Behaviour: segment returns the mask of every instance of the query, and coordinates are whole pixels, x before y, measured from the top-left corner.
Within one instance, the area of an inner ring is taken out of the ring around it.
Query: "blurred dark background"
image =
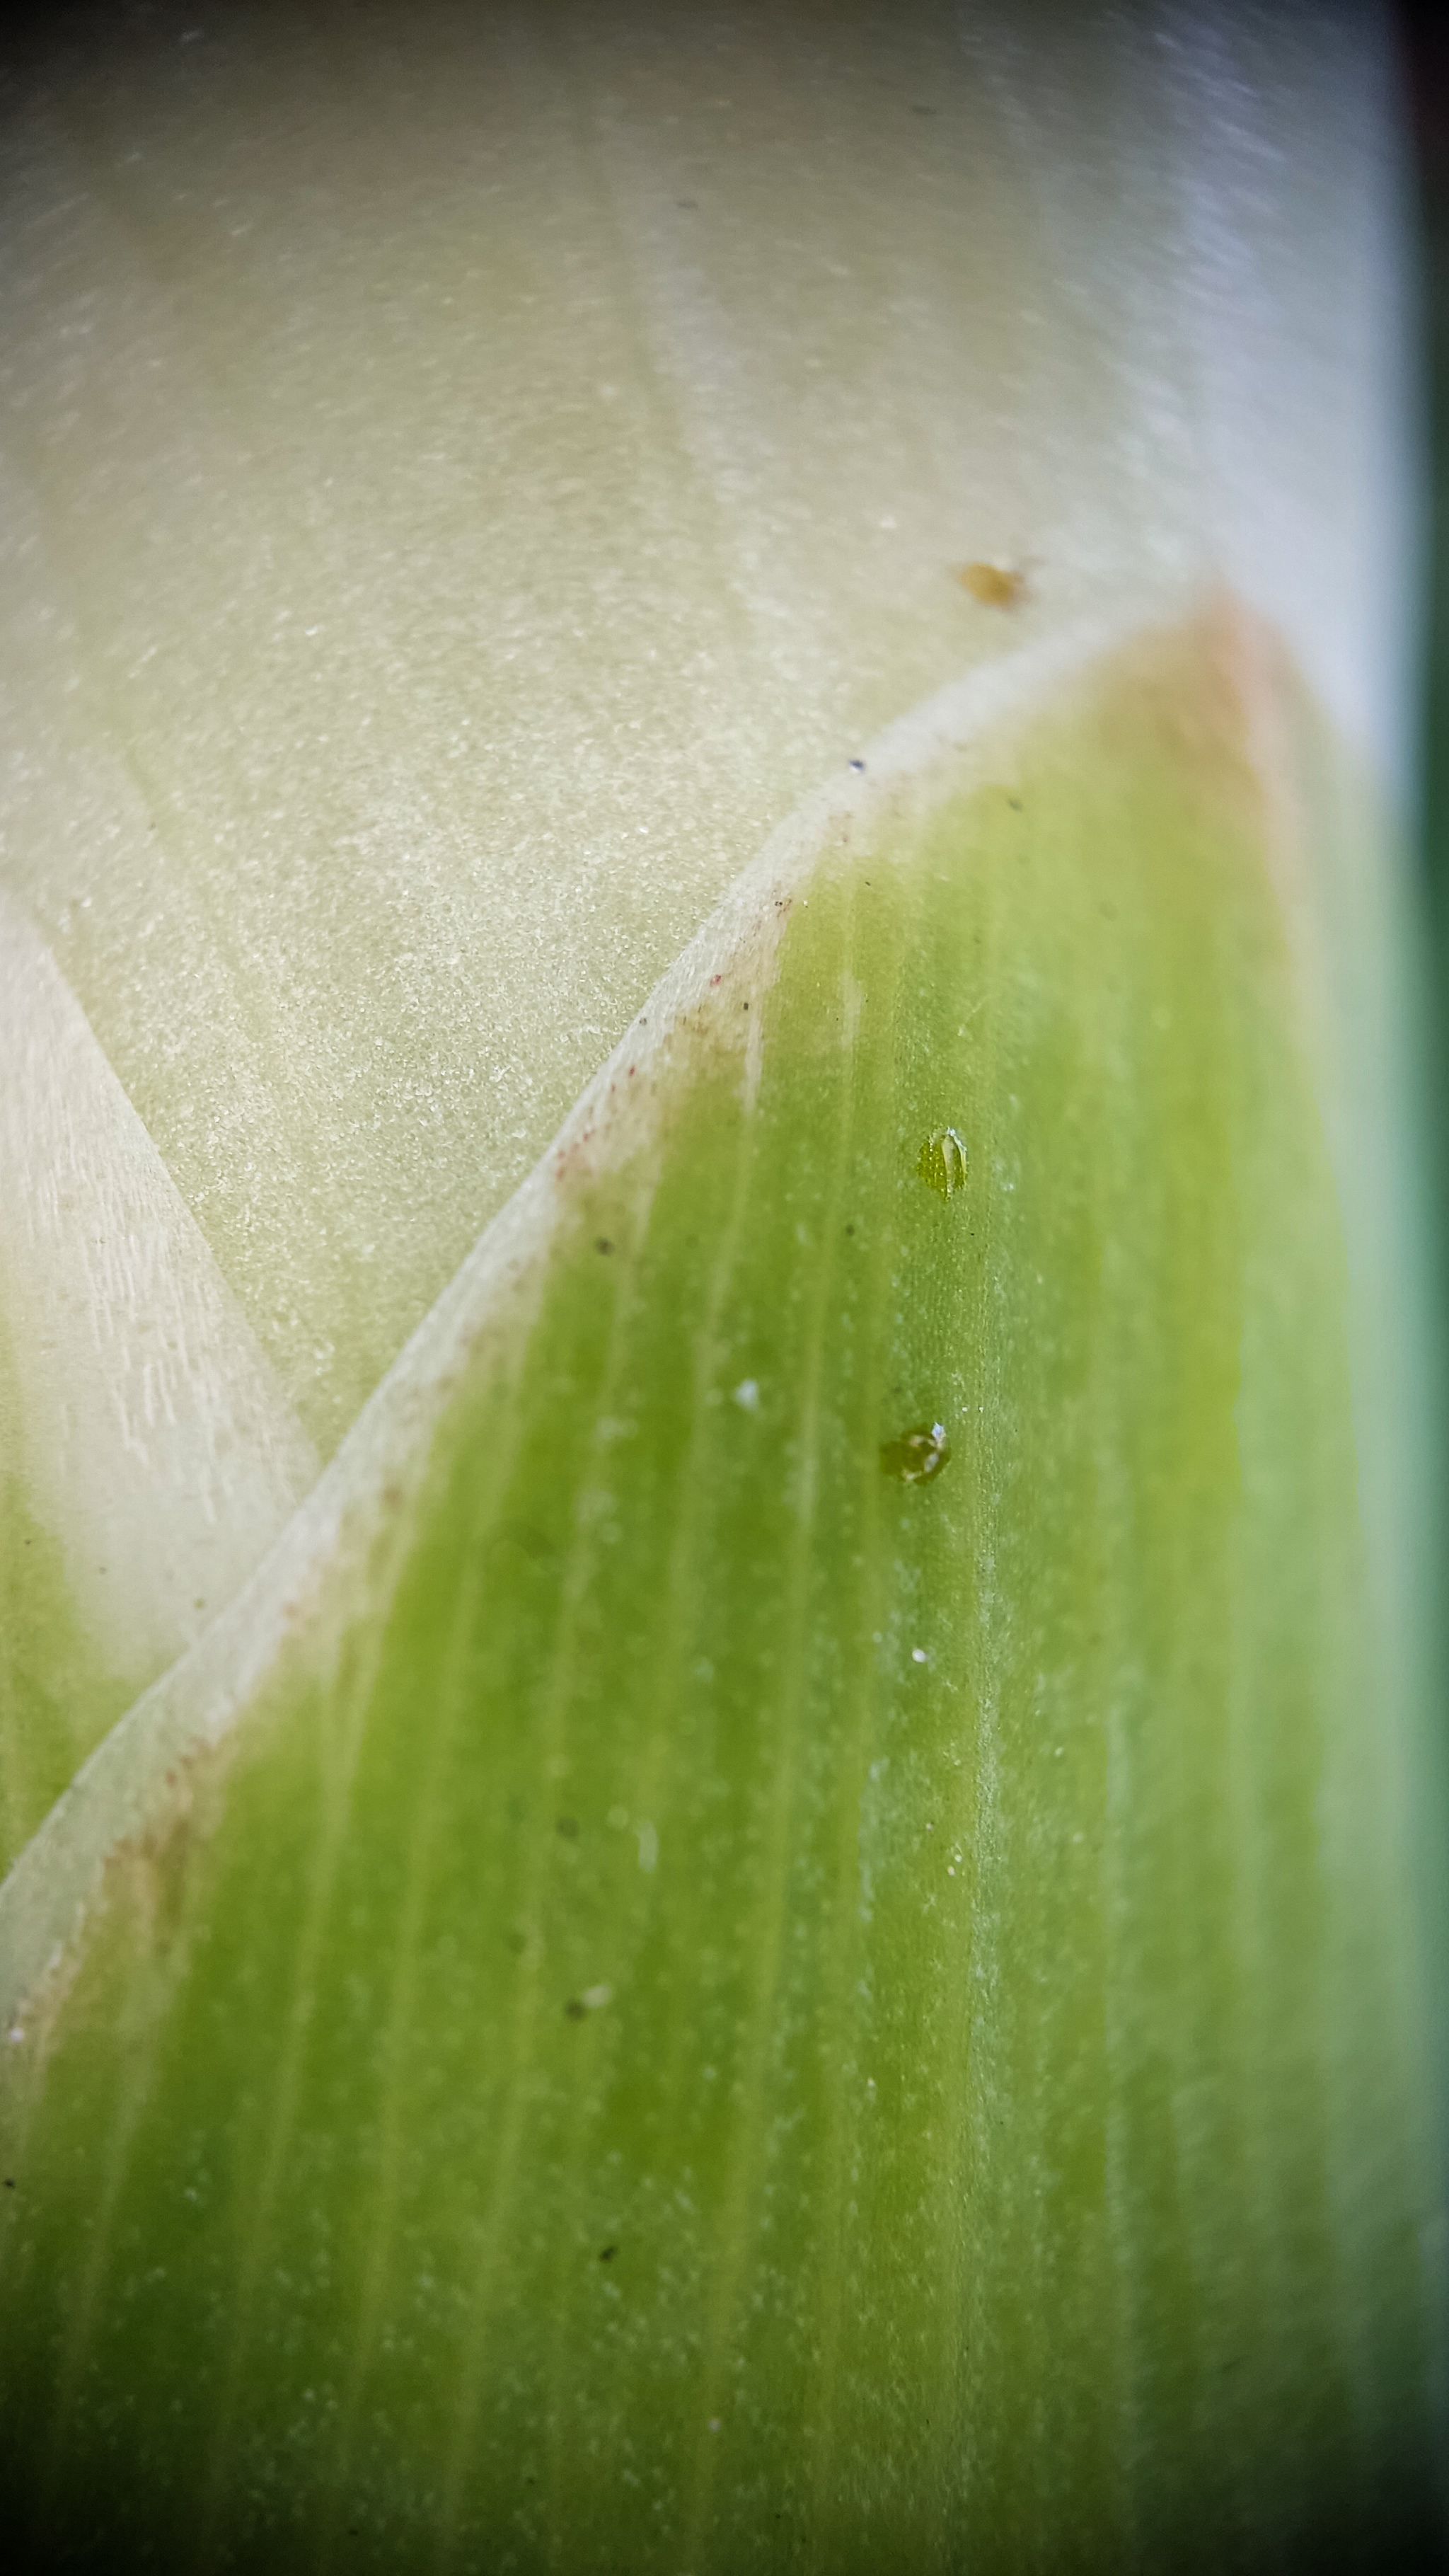
[[[1449,7],[1444,0],[1401,0],[1397,10],[1407,70],[1422,230],[1421,290],[1425,328],[1424,354],[1431,509],[1424,603],[1427,621],[1422,710],[1423,846],[1434,919],[1441,1000],[1449,989]]]

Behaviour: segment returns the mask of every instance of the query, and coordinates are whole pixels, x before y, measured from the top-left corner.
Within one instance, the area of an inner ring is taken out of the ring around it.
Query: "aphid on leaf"
[[[980,604],[1007,609],[1017,603],[1024,589],[1025,575],[1020,570],[985,561],[972,561],[954,568],[954,577]]]
[[[945,1127],[933,1131],[922,1143],[916,1165],[917,1175],[928,1186],[942,1195],[949,1196],[965,1187],[967,1174],[967,1148],[954,1127]]]
[[[950,1449],[944,1424],[915,1427],[895,1440],[881,1444],[879,1452],[881,1472],[907,1485],[934,1480],[949,1461]]]

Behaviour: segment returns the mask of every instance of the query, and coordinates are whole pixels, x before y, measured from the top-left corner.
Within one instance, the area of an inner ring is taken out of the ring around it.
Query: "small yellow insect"
[[[1025,576],[1022,571],[986,561],[972,561],[954,568],[954,577],[980,604],[1007,609],[1016,604],[1024,590]]]
[[[879,1459],[882,1473],[905,1485],[931,1481],[942,1472],[950,1457],[949,1443],[944,1424],[937,1423],[915,1427],[897,1439],[880,1444]]]
[[[967,1175],[967,1147],[954,1127],[945,1127],[932,1132],[922,1143],[916,1165],[917,1176],[940,1195],[949,1196],[965,1187]]]

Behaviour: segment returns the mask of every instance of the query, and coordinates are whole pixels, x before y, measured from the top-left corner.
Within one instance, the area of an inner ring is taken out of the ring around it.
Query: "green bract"
[[[1226,614],[1135,645],[953,754],[938,710],[921,759],[834,801],[807,862],[765,871],[649,1008],[400,1398],[386,1393],[332,1473],[353,1519],[283,1585],[281,1641],[210,1751],[207,1655],[128,1721],[135,1773],[171,1726],[146,1825],[111,1856],[81,1950],[16,2022],[6,2068],[4,2413],[41,2553],[263,2565],[638,2567],[1053,2565],[1322,2565],[1325,2551],[1427,2542],[1440,2307],[1413,1835],[1394,1786],[1407,1753],[1355,1465],[1349,1275],[1306,1009],[1272,876],[1300,864],[1252,732],[1308,722],[1255,631]],[[927,1482],[882,1475],[882,1445],[940,1425],[950,1458]],[[964,1187],[923,1185],[921,1143],[949,1125],[968,1147]]]

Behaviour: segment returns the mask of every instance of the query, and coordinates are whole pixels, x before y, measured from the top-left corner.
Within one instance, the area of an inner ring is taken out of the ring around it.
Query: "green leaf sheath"
[[[1414,1901],[1384,1746],[1398,1739],[1357,1494],[1344,1229],[1269,860],[1273,828],[1209,629],[1118,662],[947,796],[841,828],[791,904],[618,1088],[615,1147],[566,1157],[546,1251],[478,1335],[439,1420],[381,1504],[367,1581],[296,1629],[225,1749],[197,1759],[155,1832],[115,1855],[79,1961],[4,2050],[0,2430],[15,2565],[638,2572],[1314,2568],[1430,2549],[1440,2316]],[[892,1470],[895,1445],[922,1431],[949,1454],[916,1479]],[[923,1176],[923,1148],[952,1131],[951,1188]]]

